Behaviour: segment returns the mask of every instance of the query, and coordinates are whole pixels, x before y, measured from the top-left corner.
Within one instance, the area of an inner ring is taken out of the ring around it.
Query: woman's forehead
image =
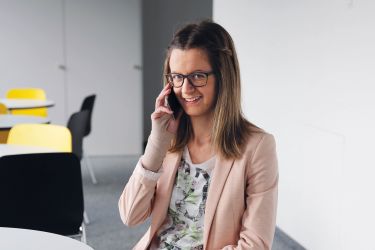
[[[187,71],[185,72],[178,72],[181,73],[188,73],[192,71],[201,70],[205,71],[206,70],[211,70],[211,66],[208,59],[207,53],[202,49],[196,48],[188,49],[184,50],[180,49],[172,49],[170,57],[169,64],[171,71]]]

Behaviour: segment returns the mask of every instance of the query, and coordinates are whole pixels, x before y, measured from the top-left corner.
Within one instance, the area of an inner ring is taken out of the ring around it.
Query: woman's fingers
[[[160,106],[164,106],[165,101],[165,97],[170,94],[171,90],[170,86],[169,85],[168,83],[163,89],[159,95],[156,100],[155,109]]]
[[[170,108],[163,106],[159,106],[151,115],[151,119],[153,119],[154,120],[159,118],[165,114],[169,114],[169,115],[173,114],[173,111],[170,110]]]
[[[171,93],[171,86],[168,84],[167,84],[160,93],[158,97],[156,98],[155,107],[155,111],[158,107],[163,106],[164,106],[165,102],[165,97]]]

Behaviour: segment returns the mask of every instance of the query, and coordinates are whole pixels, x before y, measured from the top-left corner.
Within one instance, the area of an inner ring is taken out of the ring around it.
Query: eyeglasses
[[[167,82],[173,86],[171,87],[179,88],[183,86],[185,78],[189,79],[190,84],[194,86],[195,87],[202,87],[206,85],[208,80],[208,76],[214,73],[212,72],[194,72],[192,73],[187,75],[176,73],[170,73],[165,75]]]

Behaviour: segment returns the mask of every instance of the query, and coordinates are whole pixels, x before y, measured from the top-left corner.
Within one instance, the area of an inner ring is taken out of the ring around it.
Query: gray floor
[[[87,170],[84,166],[82,167],[86,210],[90,219],[90,223],[87,227],[87,238],[88,244],[96,250],[122,250],[131,249],[148,227],[148,222],[137,227],[129,228],[123,225],[120,219],[117,206],[118,199],[138,159],[138,157],[91,157],[95,173],[99,183],[95,185],[92,183]],[[306,249],[296,243],[280,230],[277,228],[272,250],[284,250],[291,249],[295,250]]]

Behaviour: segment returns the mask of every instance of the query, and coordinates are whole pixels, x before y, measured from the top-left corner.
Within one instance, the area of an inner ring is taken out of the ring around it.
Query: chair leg
[[[85,223],[82,223],[81,228],[82,228],[82,232],[81,241],[82,242],[86,244],[87,244],[86,232],[86,228]]]
[[[89,218],[86,211],[85,210],[83,214],[84,220],[84,224],[88,225],[90,222]]]
[[[97,184],[97,182],[92,166],[91,162],[86,154],[83,151],[83,160],[85,161],[85,165],[89,171],[93,184]]]

